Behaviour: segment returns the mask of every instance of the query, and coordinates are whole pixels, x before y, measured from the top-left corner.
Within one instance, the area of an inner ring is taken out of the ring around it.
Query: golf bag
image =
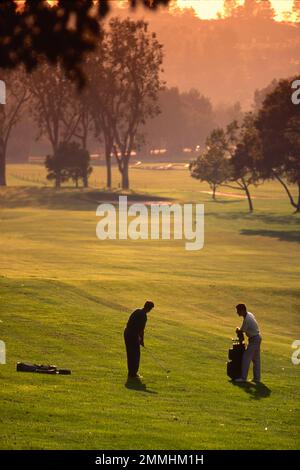
[[[51,374],[70,375],[71,371],[68,369],[59,369],[54,365],[46,365],[27,363],[18,362],[16,368],[17,371],[26,372],[30,372],[47,374]]]
[[[233,339],[232,341],[233,343],[232,348],[229,349],[228,354],[229,361],[227,363],[227,375],[233,380],[237,378],[241,377],[242,369],[242,362],[243,354],[245,350],[244,336],[242,332],[237,333],[238,339]]]

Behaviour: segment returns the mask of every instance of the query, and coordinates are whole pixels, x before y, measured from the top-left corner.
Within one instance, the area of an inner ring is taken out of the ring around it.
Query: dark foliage
[[[95,49],[97,42],[101,35],[101,26],[100,22],[109,12],[111,0],[71,0],[58,0],[57,4],[50,6],[46,0],[26,0],[23,7],[14,0],[5,0],[0,2],[0,68],[14,68],[23,63],[27,70],[31,71],[36,68],[42,58],[53,64],[61,61],[64,68],[70,78],[74,78],[81,87],[86,81],[80,65],[85,54]],[[155,9],[160,5],[167,5],[169,0],[129,0],[129,4],[133,8],[141,4],[148,8]]]

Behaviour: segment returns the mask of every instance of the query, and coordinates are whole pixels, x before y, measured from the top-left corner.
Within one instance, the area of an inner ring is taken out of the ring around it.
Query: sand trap
[[[241,194],[229,193],[220,192],[216,191],[215,194],[217,196],[224,196],[236,198],[243,199],[247,199],[247,196]],[[202,190],[199,192],[211,195],[214,193],[211,191],[206,191]],[[256,199],[256,197],[255,196],[251,196],[252,199]]]

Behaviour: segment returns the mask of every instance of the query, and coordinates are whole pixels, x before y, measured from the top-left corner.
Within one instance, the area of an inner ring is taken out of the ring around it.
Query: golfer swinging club
[[[254,315],[252,313],[248,312],[245,304],[239,304],[236,306],[237,314],[243,318],[243,322],[241,328],[237,328],[235,333],[243,332],[247,335],[248,339],[248,345],[246,350],[244,351],[242,361],[242,377],[235,379],[235,382],[246,382],[249,369],[251,361],[253,362],[253,374],[254,376],[252,381],[256,383],[260,383],[261,379],[260,347],[262,339],[257,322]]]
[[[144,346],[144,330],[146,325],[147,319],[147,315],[154,307],[154,303],[150,301],[146,301],[143,308],[135,310],[131,315],[128,321],[124,332],[124,336],[126,348],[127,355],[128,373],[128,378],[139,378],[138,372],[140,360],[140,346]]]

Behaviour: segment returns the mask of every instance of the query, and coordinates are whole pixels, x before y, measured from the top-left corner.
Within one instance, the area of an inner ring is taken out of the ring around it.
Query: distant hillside
[[[154,14],[140,10],[135,16],[144,16],[150,23],[151,27],[157,34],[160,41],[164,44],[165,54],[164,70],[168,86],[177,86],[182,90],[197,88],[205,95],[210,97],[213,103],[225,102],[230,103],[240,101],[243,107],[250,107],[255,89],[264,87],[275,78],[280,78],[290,76],[300,71],[300,23],[277,22],[270,17],[242,15],[215,20],[202,20],[194,15],[193,10],[177,11],[174,15],[164,9]]]

